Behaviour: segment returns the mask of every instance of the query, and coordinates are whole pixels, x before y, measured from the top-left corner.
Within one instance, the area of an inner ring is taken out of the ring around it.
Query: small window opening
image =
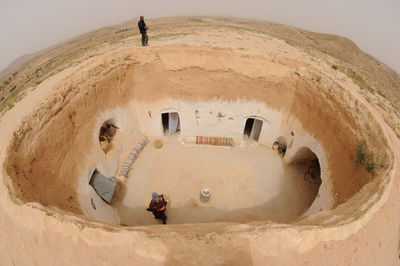
[[[162,124],[164,135],[169,136],[171,136],[180,132],[180,121],[179,114],[176,112],[173,112],[169,113],[162,113]]]
[[[263,122],[262,120],[251,118],[247,118],[245,126],[243,136],[248,139],[258,141],[260,135]]]
[[[116,134],[117,130],[119,129],[112,120],[106,120],[108,121],[104,122],[100,129],[99,136],[99,141],[102,148],[104,152],[107,152],[109,149],[111,142]]]

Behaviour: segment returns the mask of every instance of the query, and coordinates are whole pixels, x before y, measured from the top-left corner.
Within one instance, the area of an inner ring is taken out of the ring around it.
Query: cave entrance
[[[176,112],[171,112],[167,113],[163,113],[161,114],[162,118],[162,124],[164,135],[169,136],[171,136],[180,132],[180,121],[179,114]]]
[[[263,121],[258,119],[252,118],[247,118],[245,126],[243,136],[248,139],[258,141],[261,132]]]
[[[297,163],[301,163],[304,164],[304,175],[303,177],[304,181],[312,185],[316,186],[317,192],[322,181],[321,176],[321,169],[320,164],[318,158],[315,153],[310,150],[310,149],[306,147],[301,147],[296,153],[293,157],[292,161]]]

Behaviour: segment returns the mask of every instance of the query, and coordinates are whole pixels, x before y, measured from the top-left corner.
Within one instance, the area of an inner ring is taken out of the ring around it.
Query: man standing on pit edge
[[[148,44],[148,38],[147,31],[148,27],[146,25],[144,21],[144,16],[140,16],[140,21],[139,19],[138,25],[140,32],[142,36],[142,46],[147,46]]]

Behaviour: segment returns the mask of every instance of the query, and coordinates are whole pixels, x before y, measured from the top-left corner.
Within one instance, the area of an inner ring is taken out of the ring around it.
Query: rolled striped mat
[[[119,173],[120,176],[128,177],[129,170],[130,170],[133,164],[136,160],[143,149],[149,142],[147,137],[145,135],[141,140],[135,147],[132,151],[128,156],[124,163],[123,163]]]
[[[212,137],[200,136],[196,136],[196,144],[217,145],[215,146],[233,146],[233,140],[232,138],[222,137]]]

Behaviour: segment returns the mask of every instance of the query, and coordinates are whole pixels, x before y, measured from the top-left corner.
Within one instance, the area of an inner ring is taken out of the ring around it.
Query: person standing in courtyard
[[[144,21],[144,16],[140,16],[140,21],[139,19],[138,25],[140,32],[140,33],[142,36],[142,46],[147,46],[148,44],[148,38],[147,31],[148,27],[147,27],[145,22]]]
[[[164,195],[163,194],[159,194],[155,192],[153,192],[152,195],[152,199],[150,203],[148,208],[145,210],[152,212],[154,216],[155,219],[159,219],[162,220],[163,224],[167,224],[166,223],[167,216],[165,214],[166,208],[168,201],[164,199]]]

